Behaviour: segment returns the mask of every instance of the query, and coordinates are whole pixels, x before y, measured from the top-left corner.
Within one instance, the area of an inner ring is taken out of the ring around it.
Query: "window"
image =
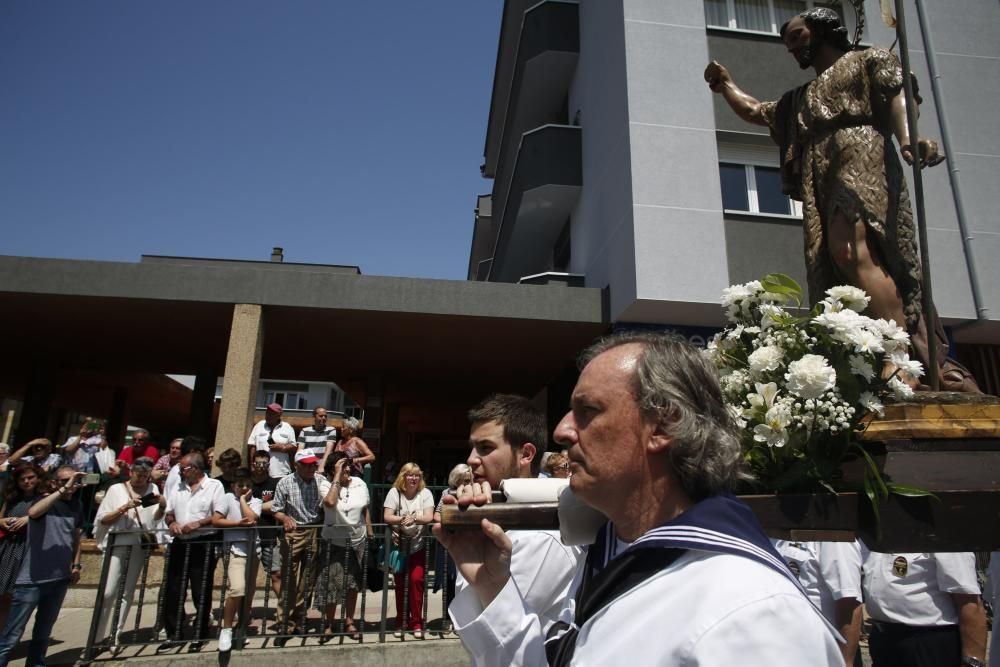
[[[298,410],[304,410],[308,409],[308,402],[306,396],[298,392],[278,391],[266,391],[264,403],[268,405],[272,403],[277,403],[285,409]]]
[[[758,165],[726,163],[720,163],[720,180],[724,210],[791,216],[801,216],[801,207],[799,203],[792,200],[781,191],[780,173],[778,168]]]
[[[815,7],[827,7],[837,11],[848,30],[849,35],[853,35],[856,17],[849,11],[846,16],[841,0],[705,0],[706,26],[772,34],[777,35],[782,24],[791,18],[808,9]]]

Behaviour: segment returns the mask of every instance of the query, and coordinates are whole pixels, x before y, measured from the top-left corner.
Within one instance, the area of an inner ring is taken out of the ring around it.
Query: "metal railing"
[[[274,527],[226,528],[161,546],[165,532],[109,532],[93,614],[81,663],[150,655],[154,644],[161,645],[159,652],[197,651],[216,638],[223,625],[223,608],[234,586],[241,583],[244,594],[232,632],[232,649],[325,643],[332,640],[344,643],[441,638],[451,632],[447,611],[453,593],[454,565],[429,531],[425,531],[423,549],[407,557],[403,571],[393,577],[389,567],[393,536],[386,524],[374,524],[375,536],[352,547],[348,539],[346,547],[322,536],[323,525],[302,526],[291,534]],[[410,614],[410,577],[423,570],[419,614]],[[346,622],[351,583],[356,584],[357,606],[353,615],[356,632]],[[231,547],[238,534],[258,548],[243,548],[245,566]],[[403,619],[399,625],[390,620],[390,590],[400,585],[394,617]],[[316,609],[323,602],[337,605],[337,619],[327,619],[327,609]],[[230,566],[235,563],[244,580],[230,581]],[[441,590],[440,602],[431,607],[431,591]],[[281,582],[272,587],[272,575]],[[280,556],[280,570],[274,560]],[[407,549],[405,542],[395,548]]]

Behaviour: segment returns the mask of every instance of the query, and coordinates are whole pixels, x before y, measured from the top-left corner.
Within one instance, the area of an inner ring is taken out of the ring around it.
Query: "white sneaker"
[[[218,641],[218,650],[221,652],[229,652],[232,648],[232,634],[233,632],[231,628],[225,628],[220,631]]]

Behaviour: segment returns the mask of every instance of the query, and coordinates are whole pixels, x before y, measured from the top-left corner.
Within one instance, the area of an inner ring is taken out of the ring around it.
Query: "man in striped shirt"
[[[298,445],[298,451],[311,450],[320,461],[319,470],[325,470],[327,442],[337,443],[339,433],[337,428],[327,424],[327,410],[323,407],[316,407],[313,411],[314,422],[312,426],[307,426],[301,430],[297,439]]]

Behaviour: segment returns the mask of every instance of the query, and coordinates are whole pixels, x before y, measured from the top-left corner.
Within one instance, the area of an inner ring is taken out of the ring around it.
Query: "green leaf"
[[[787,295],[793,297],[797,302],[801,303],[802,289],[796,281],[787,275],[779,273],[773,273],[765,276],[761,281],[761,285],[765,291],[777,294]]]
[[[930,497],[936,500],[940,500],[937,496],[931,492],[926,490],[892,482],[886,482],[886,485],[889,491],[894,494],[906,497]]]

